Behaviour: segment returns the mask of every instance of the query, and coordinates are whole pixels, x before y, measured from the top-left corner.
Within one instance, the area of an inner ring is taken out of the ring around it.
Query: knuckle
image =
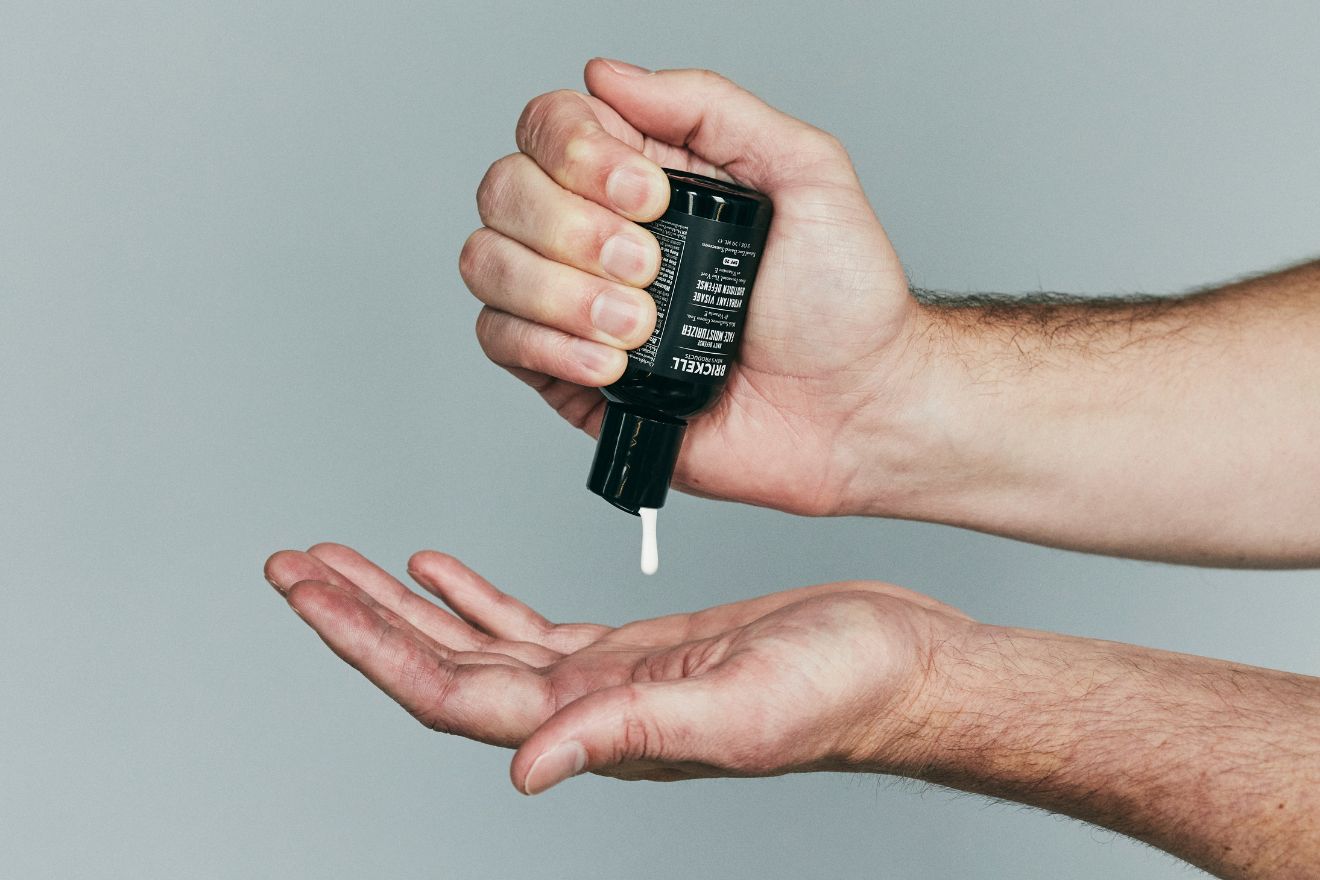
[[[511,154],[495,161],[488,169],[479,183],[476,194],[478,214],[485,223],[493,209],[503,201],[516,171],[516,161],[519,154]]]
[[[522,149],[533,149],[544,142],[547,131],[552,129],[556,112],[563,107],[566,98],[575,94],[571,90],[561,89],[539,95],[528,102],[521,113],[515,129],[516,141]]]
[[[696,70],[695,73],[697,79],[703,88],[715,90],[727,88],[732,85],[731,81],[726,77],[716,71],[709,69],[702,68]]]
[[[836,136],[826,131],[805,124],[800,136],[796,162],[803,166],[835,166],[841,163],[850,163],[850,158],[841,140]]]
[[[576,191],[602,184],[608,172],[609,138],[594,115],[583,102],[580,93],[564,89],[541,95],[529,102],[519,119],[516,135],[520,150],[530,155],[558,181]]]
[[[460,274],[464,280],[470,284],[472,279],[477,276],[487,259],[486,255],[489,245],[484,227],[471,233],[465,241],[459,253],[459,266]]]
[[[529,144],[535,139],[544,125],[547,111],[549,93],[534,97],[526,104],[517,121],[515,128],[515,140],[521,146]]]
[[[501,613],[506,614],[519,610],[521,603],[501,591],[495,591],[490,597],[492,603]]]
[[[663,744],[657,727],[650,722],[642,708],[642,703],[639,693],[635,687],[628,687],[622,699],[622,726],[619,737],[615,740],[615,763],[660,757],[663,753]]]
[[[452,731],[450,713],[445,710],[456,685],[456,676],[451,669],[446,669],[434,664],[414,664],[409,668],[402,671],[409,681],[409,685],[417,693],[426,693],[431,695],[422,705],[408,708],[411,715],[426,727],[437,732],[448,733]]]
[[[563,375],[572,361],[569,349],[570,339],[562,334],[550,333],[543,326],[527,321],[520,321],[506,333],[510,354],[510,359],[514,364],[554,375]]]
[[[619,739],[619,761],[636,760],[648,754],[651,737],[644,723],[635,718],[629,718],[623,721],[623,735]]]
[[[497,310],[488,307],[478,316],[477,325],[478,342],[489,360],[502,366],[511,367],[522,367],[552,373],[542,367],[546,359],[544,353],[546,342],[542,334],[543,328],[531,322],[514,318]]]
[[[649,726],[643,721],[635,717],[627,717],[624,721],[622,732],[617,745],[618,752],[615,756],[616,762],[632,761],[639,760],[653,754],[652,750],[654,741]]]
[[[494,316],[494,311],[488,307],[483,307],[478,313],[474,325],[474,330],[475,334],[480,340],[490,336],[491,326]]]
[[[799,172],[808,172],[817,173],[828,178],[837,177],[840,172],[845,172],[851,168],[851,160],[841,140],[832,134],[802,122],[792,136],[793,150],[790,158],[783,162],[784,169]]]
[[[470,289],[476,292],[477,287],[491,288],[503,286],[507,273],[507,268],[499,246],[500,236],[487,228],[483,227],[471,234],[464,244],[459,256],[459,268],[461,276]]]
[[[563,171],[567,187],[582,194],[603,192],[610,174],[617,165],[611,147],[611,138],[589,120],[573,124],[563,150]]]
[[[564,160],[571,165],[590,166],[599,152],[597,148],[599,129],[592,121],[583,119],[574,121],[564,128]]]
[[[475,333],[484,353],[493,360],[495,359],[495,341],[499,336],[503,318],[497,311],[488,307],[483,307],[478,314],[475,325]]]
[[[846,156],[846,149],[841,141],[836,135],[818,128],[812,127],[809,133],[809,142],[821,153],[833,157]]]

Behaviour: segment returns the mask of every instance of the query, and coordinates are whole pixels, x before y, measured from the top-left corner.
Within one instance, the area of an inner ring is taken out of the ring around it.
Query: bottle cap
[[[768,196],[738,184],[713,178],[693,172],[664,168],[670,183],[671,193],[668,211],[714,220],[759,230],[763,233],[768,229],[773,209],[772,202]]]
[[[686,427],[685,422],[655,413],[646,414],[622,404],[608,402],[587,484],[589,489],[622,510],[637,516],[641,508],[659,508],[663,506]]]

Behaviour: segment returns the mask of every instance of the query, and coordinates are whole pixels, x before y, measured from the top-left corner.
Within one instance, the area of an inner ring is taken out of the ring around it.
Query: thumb
[[[680,69],[651,72],[626,63],[597,58],[587,63],[583,77],[590,93],[605,102],[642,133],[663,142],[687,148],[744,183],[769,194],[785,186],[809,184],[859,186],[845,149],[834,136],[778,110],[724,77],[706,69]]]
[[[539,793],[572,776],[637,761],[666,762],[699,760],[712,732],[728,723],[727,704],[722,710],[710,683],[699,677],[671,681],[635,683],[603,689],[576,700],[547,720],[524,742],[513,758],[510,774],[514,786],[528,795]]]

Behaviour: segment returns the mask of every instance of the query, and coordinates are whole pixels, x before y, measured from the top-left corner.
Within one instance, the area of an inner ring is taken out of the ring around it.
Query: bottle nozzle
[[[658,509],[663,506],[686,427],[685,422],[655,413],[642,411],[611,401],[607,404],[587,485],[589,489],[620,509],[637,516],[642,508]]]

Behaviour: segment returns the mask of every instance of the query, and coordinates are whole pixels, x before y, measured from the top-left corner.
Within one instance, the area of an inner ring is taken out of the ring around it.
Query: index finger
[[[585,96],[570,90],[560,90],[538,96],[527,104],[516,126],[516,140],[519,149],[533,159],[549,176],[566,189],[636,221],[648,221],[659,217],[667,207],[669,196],[668,180],[659,166],[640,152],[607,132]]]

